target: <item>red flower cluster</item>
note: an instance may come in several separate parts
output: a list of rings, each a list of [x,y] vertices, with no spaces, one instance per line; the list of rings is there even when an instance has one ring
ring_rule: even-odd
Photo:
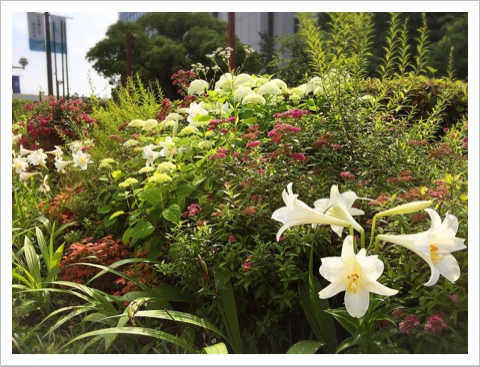
[[[90,279],[101,271],[99,268],[86,265],[74,265],[80,263],[86,263],[99,264],[108,266],[118,261],[132,256],[130,249],[119,240],[113,240],[111,234],[95,242],[89,242],[92,238],[86,239],[81,242],[71,244],[60,264],[60,279],[64,281],[69,281],[81,284],[86,284]],[[117,291],[114,287],[114,280],[118,277],[111,273],[106,273],[91,283],[92,287],[109,292]]]
[[[58,136],[66,136],[70,138],[75,138],[78,130],[88,128],[96,123],[95,119],[89,116],[85,111],[87,107],[86,103],[79,100],[66,101],[62,98],[57,100],[51,96],[45,101],[39,101],[35,103],[26,105],[25,109],[29,117],[24,124],[28,133],[19,139],[19,144],[24,146],[27,149],[36,149],[39,147],[38,142],[38,138],[47,138],[54,133]]]

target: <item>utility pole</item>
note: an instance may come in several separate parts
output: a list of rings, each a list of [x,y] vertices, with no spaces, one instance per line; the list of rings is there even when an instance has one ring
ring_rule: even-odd
[[[235,12],[228,12],[228,46],[232,49],[229,61],[229,67],[232,72],[235,68],[235,62],[236,64],[235,55]]]
[[[49,96],[53,96],[53,92],[52,71],[51,48],[50,39],[50,25],[49,12],[45,12],[45,22],[46,49],[47,70],[48,88],[48,94]]]

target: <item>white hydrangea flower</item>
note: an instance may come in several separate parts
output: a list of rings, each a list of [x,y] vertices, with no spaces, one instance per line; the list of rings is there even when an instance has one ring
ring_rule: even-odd
[[[235,90],[233,98],[235,102],[241,102],[245,96],[254,93],[251,88],[243,86],[239,87]]]
[[[282,92],[275,82],[271,81],[270,81],[261,86],[258,90],[257,93],[262,96],[266,94],[272,95],[272,96],[281,94]]]
[[[149,119],[145,121],[143,125],[142,130],[146,131],[150,131],[157,127],[159,125],[157,120],[153,119]]]
[[[233,84],[233,85],[235,89],[240,87],[247,83],[250,85],[254,85],[254,80],[252,76],[248,74],[243,73],[238,75],[237,75]]]
[[[253,104],[264,105],[266,102],[266,100],[260,95],[256,93],[253,93],[248,95],[243,98],[242,103],[243,105],[248,104]]]
[[[205,81],[200,79],[199,79],[192,81],[189,87],[188,88],[187,93],[190,95],[199,95],[203,94],[208,87],[208,82]]]
[[[124,148],[129,148],[140,144],[140,142],[134,139],[130,139],[126,141],[123,145]]]
[[[177,166],[174,164],[168,161],[167,161],[160,163],[157,167],[157,172],[162,173],[171,173],[177,170]]]

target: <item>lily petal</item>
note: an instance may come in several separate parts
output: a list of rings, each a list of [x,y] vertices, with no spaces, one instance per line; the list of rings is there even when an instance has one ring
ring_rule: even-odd
[[[347,291],[345,295],[345,306],[349,314],[353,317],[359,318],[364,316],[368,309],[369,303],[369,293],[367,289],[363,288],[359,288],[356,293],[350,292]]]

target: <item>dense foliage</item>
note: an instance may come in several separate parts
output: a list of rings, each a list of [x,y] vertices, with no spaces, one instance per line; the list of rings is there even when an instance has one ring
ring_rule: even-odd
[[[86,56],[87,60],[93,63],[94,70],[109,79],[113,85],[124,84],[127,78],[127,64],[126,41],[127,34],[132,35],[131,48],[131,70],[138,75],[145,86],[156,81],[160,83],[164,94],[170,98],[175,98],[177,90],[171,83],[171,76],[179,70],[189,70],[192,63],[201,63],[210,67],[214,66],[206,55],[211,53],[227,44],[227,23],[213,17],[208,13],[171,12],[164,13],[148,12],[135,22],[127,22],[119,21],[108,28],[106,37],[89,50]],[[246,56],[243,46],[237,39],[236,46],[236,59],[238,64],[244,63]],[[259,63],[255,57],[251,58],[245,66],[245,71],[256,73],[259,69]]]
[[[324,44],[312,17],[305,13],[300,19],[310,77],[305,83],[290,85],[275,77],[230,70],[210,79],[208,69],[195,63],[194,70],[176,72],[172,79],[179,91],[177,100],[163,98],[162,89],[144,88],[141,77],[129,78],[125,87],[119,88],[117,100],[104,103],[92,98],[91,109],[96,125],[88,131],[86,121],[73,126],[80,134],[51,151],[27,150],[20,144],[22,136],[14,135],[13,196],[14,352],[19,353],[320,353],[467,353],[468,337],[468,185],[468,87],[463,81],[425,78],[426,64],[420,58],[412,64],[412,72],[400,73],[402,57],[389,66],[385,59],[382,78],[366,78],[369,38],[352,44],[346,52],[336,55],[328,42]],[[336,271],[324,267],[349,253],[350,245],[360,257],[344,292],[328,294]],[[371,287],[362,311],[344,295],[367,285]],[[427,256],[405,242],[403,235],[418,236],[429,244]],[[337,48],[342,36],[349,37],[349,22],[336,25]],[[228,65],[228,50],[221,50],[211,58],[218,65]],[[430,276],[449,261],[440,269],[442,276],[433,283]],[[342,215],[351,222],[335,222]],[[374,282],[391,289],[390,294]]]

